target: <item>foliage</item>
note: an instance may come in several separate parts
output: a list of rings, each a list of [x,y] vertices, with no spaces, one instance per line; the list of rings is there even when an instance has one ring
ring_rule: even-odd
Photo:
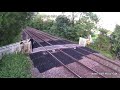
[[[88,12],[86,16],[86,13],[84,13],[82,17],[75,23],[74,28],[74,29],[76,33],[75,37],[76,36],[75,38],[74,36],[75,42],[77,40],[78,42],[78,38],[81,37],[87,38],[87,36],[91,34],[92,36],[92,31],[90,31],[96,28],[96,24],[95,23],[99,22],[90,18],[92,17],[88,15],[90,14]],[[91,14],[90,15],[94,15],[95,14]]]
[[[56,16],[58,17],[55,20],[55,21],[48,19],[46,21],[43,19],[46,19],[42,16],[40,15],[36,16],[33,20],[32,19],[29,25],[30,26],[44,31],[50,33],[54,35],[58,35],[58,36],[66,38],[74,41],[78,41],[79,37],[86,37],[90,34],[92,34],[91,30],[96,28],[96,24],[99,20],[97,16],[94,14],[90,12],[83,12],[83,14],[81,18],[75,23],[74,22],[74,26],[72,25],[73,21],[70,20],[67,16],[63,15]]]
[[[108,36],[100,35],[99,35],[97,39],[93,44],[94,48],[99,50],[103,51],[106,50],[104,51],[109,51],[110,47],[111,47],[110,42],[110,38]]]
[[[70,19],[69,19],[65,16],[60,15],[60,17],[59,15],[56,19],[55,27],[56,25],[56,30],[58,34],[59,35],[65,37],[66,37],[66,33],[68,32],[68,28],[70,25]]]
[[[54,32],[52,33],[58,34],[58,35],[63,37],[74,41],[78,41],[79,37],[85,37],[85,38],[90,34],[92,34],[91,30],[96,28],[95,23],[99,22],[98,21],[98,17],[97,19],[92,19],[91,18],[91,16],[93,18],[94,16],[93,17],[92,16],[93,15],[95,14],[91,14],[89,15],[91,15],[89,18],[88,15],[89,16],[88,14],[90,13],[87,13],[87,15],[85,13],[81,18],[81,19],[75,23],[74,22],[74,26],[73,28],[72,21],[70,19],[63,15],[58,16],[56,19],[55,25],[54,23],[53,26],[50,28],[53,30],[50,30]]]
[[[95,44],[90,44],[88,47],[92,49],[97,51],[107,57],[111,59],[114,59],[114,57],[112,53],[111,54],[110,50],[102,50],[98,48],[97,47]]]
[[[28,24],[28,26],[30,26],[37,29],[41,29],[40,30],[44,28],[42,28],[43,26],[43,21],[42,17],[38,16],[37,16],[32,19],[31,20]]]
[[[27,23],[33,14],[34,13],[28,12],[0,12],[0,46],[12,43],[14,38],[18,35],[20,34],[21,30]]]
[[[100,34],[99,33],[98,38],[93,42],[95,43],[90,44],[89,47],[91,47],[93,49],[98,51],[102,53],[106,56],[111,58],[112,54],[110,52],[111,44],[110,40],[111,42],[110,37],[107,36],[107,34],[108,30],[101,28],[99,28]]]
[[[35,17],[34,15],[34,18],[30,20],[30,21],[27,25],[37,29],[44,30],[45,30],[45,31],[50,29],[51,28],[53,24],[53,20],[48,19],[45,21],[44,22],[44,17],[40,15],[36,15]]]
[[[44,21],[43,28],[44,31],[47,31],[45,30],[49,31],[53,24],[53,20],[48,19],[47,21]]]
[[[112,46],[111,49],[112,53],[114,53],[117,57],[117,55],[120,51],[120,26],[118,25],[116,25],[115,30],[111,35],[111,42]],[[119,57],[120,59],[120,56]]]
[[[99,28],[100,34],[106,36],[107,36],[107,34],[109,31],[103,28]]]
[[[94,14],[91,12],[84,12],[85,16],[86,17],[90,19],[87,19],[97,24],[99,21],[99,19],[96,14]]]
[[[1,61],[0,59],[0,78],[30,78],[31,76],[30,70],[31,66],[31,64],[26,56],[27,55],[24,55],[20,53],[16,54],[13,54],[4,56],[2,59]]]

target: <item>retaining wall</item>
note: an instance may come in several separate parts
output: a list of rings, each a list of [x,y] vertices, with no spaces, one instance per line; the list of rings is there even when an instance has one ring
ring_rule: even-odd
[[[11,44],[4,46],[0,47],[0,61],[4,55],[6,55],[14,53],[21,52],[23,46],[24,45],[19,43],[24,42],[22,43],[27,44],[26,40],[23,40],[23,41],[12,44]]]

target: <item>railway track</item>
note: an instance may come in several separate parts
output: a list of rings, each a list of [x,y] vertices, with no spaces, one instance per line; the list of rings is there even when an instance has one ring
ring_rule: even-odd
[[[119,73],[120,72],[120,65],[114,62],[114,61],[109,60],[98,55],[96,55],[96,53],[91,52],[91,49],[88,48],[86,47],[83,47],[83,48],[82,47],[78,48],[80,50],[72,49],[74,51],[81,54],[84,55],[85,57],[86,57],[92,60],[94,60],[102,65],[104,65],[105,67],[111,68],[111,66],[115,68],[113,70]],[[40,31],[40,32],[36,30],[34,32],[41,34],[41,35],[45,35],[45,38],[47,36],[47,38],[49,38],[50,40],[53,40],[50,38],[49,37],[56,38],[56,39],[60,39]],[[85,56],[83,52],[88,53],[88,54],[91,54],[91,56],[86,56],[86,55]],[[85,50],[84,48],[86,48]],[[106,63],[108,63],[107,65]],[[62,41],[65,42],[65,41]],[[83,52],[80,51],[83,51]],[[119,68],[119,69],[116,69]],[[48,37],[48,36],[50,36]],[[86,49],[88,49],[86,50]]]
[[[80,68],[79,70],[79,72],[81,68],[81,70],[82,72],[82,69],[88,71],[85,73],[89,73],[87,72],[92,73],[96,73],[98,75],[91,75],[91,78],[93,76],[97,78],[107,78],[104,76],[99,74],[99,73],[92,69],[79,62],[74,58],[66,53],[62,51],[60,52],[64,53],[67,57],[69,57],[76,62],[78,62],[74,64],[78,65],[76,66]],[[51,55],[59,61],[60,61],[60,64],[61,62],[64,67],[66,65],[61,61],[63,60],[60,60],[51,53]],[[71,69],[71,66],[66,67],[69,68],[69,72],[70,70],[76,73],[75,68],[73,66]],[[81,75],[79,74],[83,74],[78,72],[77,71],[77,76],[81,76],[79,77],[82,78],[80,77],[85,78],[85,75]],[[43,39],[39,38],[39,39],[45,41]],[[36,35],[31,36],[34,37],[36,36],[37,37]],[[28,32],[30,33],[28,34],[34,34],[32,33]],[[41,45],[40,44],[40,46],[41,46]],[[42,47],[43,47],[43,46],[42,45]]]
[[[88,48],[87,47],[79,48],[89,53],[89,54],[93,54],[95,57],[100,58],[108,62],[109,62],[116,65],[116,66],[120,67],[120,65],[116,63],[114,61],[109,60],[99,55],[97,55],[92,52],[91,52],[91,50]],[[56,39],[60,39],[60,38],[53,36],[49,34],[47,34],[41,31],[38,31],[37,29],[33,29],[34,30],[34,32],[36,32],[40,34],[40,33],[44,35],[48,36]],[[71,42],[71,43],[74,43],[74,42],[65,39],[67,41]],[[63,42],[65,42],[64,40]],[[29,28],[30,29],[30,28]],[[51,39],[52,40],[52,39]],[[85,48],[86,48],[86,49]],[[87,50],[86,50],[87,49]]]
[[[106,67],[107,71],[109,68],[111,70],[115,73],[120,73],[116,70],[111,68],[100,63],[99,61],[94,61],[96,62],[105,67]],[[78,60],[68,54],[61,50],[58,50],[70,57],[77,62],[81,65],[82,65],[84,64],[82,64],[79,62],[78,61]],[[36,32],[36,35],[34,34],[35,36],[43,40],[45,42],[52,46],[52,44],[48,43],[50,42],[45,41],[41,38],[40,37],[42,36],[43,37],[43,34],[39,34],[39,36]],[[85,56],[85,57],[90,59],[91,60],[95,60],[91,58],[89,57],[88,57],[81,53],[84,57]],[[92,69],[95,73],[99,73],[98,74],[100,73]],[[79,53],[81,52],[75,51],[77,50],[71,49],[78,53]],[[48,38],[49,37],[45,36],[44,37]],[[92,68],[90,68],[86,66],[86,67],[90,69]],[[102,76],[105,77],[105,75]],[[34,32],[31,33],[33,34]],[[50,38],[50,40],[51,40],[51,39]],[[85,66],[86,65],[84,65],[84,66]],[[99,69],[99,71],[100,71],[100,70]]]
[[[79,62],[77,59],[70,55],[61,50],[58,50],[67,56],[69,57],[76,62],[81,66],[82,66],[87,69],[91,70],[92,72],[97,74],[104,78],[105,78],[107,77],[98,73],[100,72],[95,71],[95,70]],[[33,31],[31,34],[32,34],[37,37],[44,42],[45,42],[52,46],[53,44],[50,43],[41,38],[42,35],[38,35],[38,34],[35,35]],[[45,37],[44,35],[43,37]],[[52,40],[51,38],[50,40]]]
[[[96,71],[86,66],[79,62],[78,61],[78,60],[68,54],[61,50],[58,50],[63,53],[74,60],[75,61],[80,65],[84,66],[85,67],[90,70],[91,70],[95,73],[99,74],[100,76],[99,72]],[[40,36],[38,37],[38,35],[35,35],[39,38],[41,39]],[[45,43],[48,43],[49,45],[53,45],[47,42]],[[103,77],[106,77],[102,75],[100,75]],[[43,39],[42,40],[45,42]],[[33,34],[33,33],[32,32],[32,34]]]
[[[47,34],[41,32],[40,34],[40,32],[38,33],[37,31],[31,30],[30,29],[25,31],[32,39],[34,37],[36,39],[34,39],[41,47],[45,47],[42,45],[41,45],[39,41],[43,41],[44,42],[52,46],[54,44],[52,44],[47,41],[52,40],[50,41],[61,40],[59,38],[55,38],[53,35],[51,38],[51,35],[47,35]],[[99,72],[87,66],[80,62],[74,57],[70,55],[64,51],[62,50],[57,50],[60,52],[70,58],[75,61],[77,66],[83,69],[88,71],[89,72],[98,74],[95,76],[94,77],[98,76],[96,77],[104,78],[108,78],[106,77],[108,76],[99,74]],[[46,51],[52,56],[67,69],[75,75],[80,78],[85,76],[83,75],[79,75],[81,74],[77,72],[77,74],[74,69],[72,71],[71,67],[67,67],[67,65],[66,65],[57,58],[57,57],[47,50]],[[86,55],[74,49],[68,49],[71,50],[79,54],[80,55],[84,56],[89,59],[89,60],[93,60],[103,66],[111,70],[112,71],[119,73],[118,71],[107,66],[106,66],[92,58],[87,56],[85,56]],[[92,52],[88,51],[84,50],[86,49],[81,48],[80,49],[84,51],[89,52],[89,54],[94,54]],[[113,61],[112,64],[114,64]],[[118,66],[117,63],[116,65]],[[38,41],[36,41],[37,39]]]
[[[82,77],[80,76],[73,71],[69,68],[56,57],[50,52],[45,48],[44,48],[47,52],[48,53],[56,60],[69,71],[77,77],[80,78]],[[23,31],[26,33],[36,42],[42,47],[45,47],[43,46],[39,43],[39,42],[35,40],[33,36],[32,36],[27,32]]]

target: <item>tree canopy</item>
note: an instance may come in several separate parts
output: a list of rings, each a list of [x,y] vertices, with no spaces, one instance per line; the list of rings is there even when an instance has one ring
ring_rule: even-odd
[[[19,34],[20,34],[21,31],[24,26],[26,26],[27,23],[30,19],[33,14],[32,12],[0,12],[0,45],[4,45],[12,43],[14,38]]]
[[[113,54],[114,52],[117,56],[118,53],[120,53],[120,26],[118,25],[116,25],[115,30],[111,35],[111,39],[112,49],[111,47]]]

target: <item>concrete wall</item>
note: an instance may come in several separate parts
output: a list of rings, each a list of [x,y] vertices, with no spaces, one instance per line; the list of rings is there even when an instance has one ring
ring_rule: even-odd
[[[23,44],[20,44],[22,42],[18,42],[13,44],[12,44],[0,47],[0,61],[4,55],[6,55],[14,53],[21,52]],[[25,40],[23,41],[21,41],[25,44],[27,44],[27,41]]]

